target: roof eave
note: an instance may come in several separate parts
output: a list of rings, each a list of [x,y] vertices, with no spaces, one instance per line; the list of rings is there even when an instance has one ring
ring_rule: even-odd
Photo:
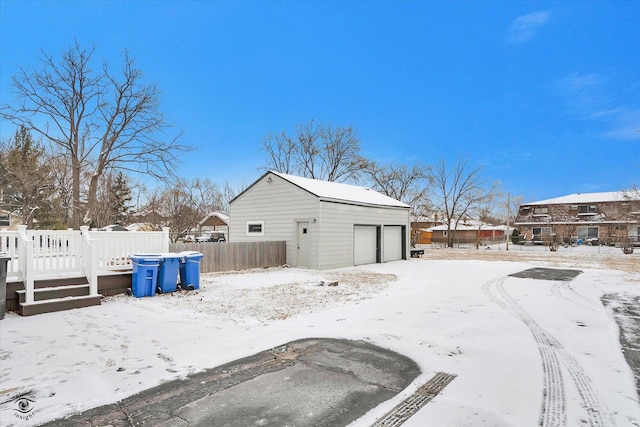
[[[367,207],[381,207],[385,208],[406,209],[410,209],[410,205],[400,205],[382,204],[362,202],[354,200],[348,199],[343,199],[324,197],[319,197],[319,201],[324,202],[338,203],[352,205]]]

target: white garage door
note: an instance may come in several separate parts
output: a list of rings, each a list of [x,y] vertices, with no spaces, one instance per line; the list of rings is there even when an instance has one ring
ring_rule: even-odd
[[[354,226],[354,265],[359,265],[375,263],[377,262],[377,230],[376,226]]]
[[[386,226],[383,228],[384,238],[383,240],[384,244],[384,262],[398,260],[402,259],[402,226]]]

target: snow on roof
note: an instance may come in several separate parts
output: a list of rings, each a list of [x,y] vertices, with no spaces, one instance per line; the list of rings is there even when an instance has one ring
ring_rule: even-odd
[[[212,217],[216,217],[218,218],[226,224],[230,223],[229,222],[229,217],[227,214],[220,212],[212,212],[205,216],[198,224],[200,226],[205,223],[208,219]]]
[[[412,222],[429,222],[433,223],[435,222],[439,222],[437,214],[432,214],[434,215],[428,216],[423,215],[415,216],[412,215]]]
[[[451,226],[451,230],[462,231],[471,231],[469,230],[478,231],[478,222],[473,223],[458,224],[456,228],[455,222]],[[483,231],[506,231],[513,228],[511,227],[507,228],[507,225],[494,225],[486,223],[483,223],[480,228]],[[429,231],[447,231],[448,229],[447,224],[442,225],[434,226],[427,229]]]
[[[387,196],[383,194],[365,187],[358,186],[341,183],[317,180],[271,171],[269,172],[315,195],[324,200],[335,200],[353,202],[361,204],[400,207],[409,208],[409,205]]]
[[[620,201],[625,200],[626,193],[622,191],[618,191],[616,192],[583,193],[572,194],[568,195],[524,204],[525,205],[538,205],[561,204],[577,204],[586,203],[607,202]]]

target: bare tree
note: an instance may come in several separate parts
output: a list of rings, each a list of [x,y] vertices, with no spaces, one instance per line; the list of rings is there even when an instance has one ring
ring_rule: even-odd
[[[268,164],[267,169],[271,169],[286,174],[292,174],[296,172],[294,169],[294,156],[296,152],[296,147],[294,141],[283,132],[279,134],[270,133],[265,136],[262,141],[263,149],[266,153],[268,158]]]
[[[96,207],[94,215],[92,217],[92,221],[90,225],[93,228],[98,228],[112,224],[111,217],[111,211],[110,206],[112,202],[110,195],[114,177],[111,171],[102,175],[98,187],[97,185]]]
[[[373,189],[397,200],[401,201],[410,205],[414,214],[421,214],[423,209],[428,203],[427,194],[428,168],[416,164],[410,167],[406,165],[381,165],[373,161],[363,160],[362,172],[371,183]]]
[[[617,214],[624,219],[624,224],[620,224],[618,225],[620,237],[619,238],[623,252],[627,254],[633,253],[634,247],[640,245],[640,225],[636,229],[638,212],[640,212],[640,187],[632,184],[631,188],[623,192],[623,198],[625,202],[623,205],[624,212]]]
[[[64,152],[71,162],[73,200],[72,225],[90,224],[96,208],[99,179],[109,169],[117,169],[159,177],[173,176],[177,153],[190,148],[177,143],[177,136],[165,142],[163,132],[169,127],[159,109],[160,92],[156,85],[143,83],[143,75],[127,52],[123,52],[123,64],[119,73],[113,73],[105,62],[95,70],[93,66],[94,49],[84,49],[77,42],[65,51],[59,59],[42,51],[41,68],[32,70],[21,68],[13,78],[12,84],[17,100],[16,104],[2,106],[2,117],[36,132]],[[81,180],[85,171],[90,171],[86,202],[81,199]]]
[[[490,219],[495,224],[502,224],[506,225],[506,229],[508,233],[513,228],[513,231],[506,238],[507,250],[509,250],[509,241],[515,244],[520,242],[519,230],[513,226],[516,221],[520,207],[523,201],[523,195],[517,195],[513,196],[509,193],[501,193],[496,196],[496,202],[500,209],[496,212],[496,216]]]
[[[55,214],[63,224],[67,225],[71,223],[73,211],[73,174],[69,159],[63,155],[54,155],[49,160],[51,167],[53,186],[55,190],[56,200],[54,201],[53,208]]]
[[[483,167],[471,168],[467,161],[459,159],[452,169],[448,169],[444,159],[432,168],[429,177],[431,189],[432,200],[437,208],[442,211],[447,227],[447,247],[453,247],[453,236],[451,232],[464,217],[470,215],[473,209],[479,206],[484,202],[494,197],[498,187],[498,183],[494,183],[486,189],[486,183],[482,175]]]
[[[636,185],[632,185],[629,189],[624,191],[623,193],[623,197],[627,200],[632,201],[640,201],[640,187]]]
[[[175,183],[168,185],[163,189],[155,189],[146,195],[147,201],[140,209],[139,219],[143,222],[152,224],[154,229],[159,229],[163,227],[169,227],[174,240],[189,234],[206,215],[212,212],[221,210],[223,202],[223,196],[217,185],[208,180],[196,178],[190,182],[184,179],[178,179]]]
[[[497,193],[492,195],[488,195],[486,199],[481,201],[472,209],[475,213],[475,217],[477,218],[477,231],[476,235],[475,248],[478,249],[483,238],[482,231],[483,226],[488,223],[493,214],[494,202],[494,198],[497,197]]]
[[[351,126],[345,127],[333,127],[329,125],[317,125],[312,121],[297,126],[295,139],[283,132],[279,134],[270,133],[263,140],[263,149],[266,153],[268,158],[264,169],[291,174],[298,174],[309,178],[339,182],[351,181],[357,182],[362,166],[362,160],[359,155],[360,149],[360,141],[355,130]]]
[[[510,196],[504,201],[504,205],[506,209],[505,216],[508,220],[508,223],[512,225],[515,223],[519,209],[523,202],[524,198],[522,195]]]
[[[351,126],[345,127],[337,127],[334,129],[329,125],[323,128],[321,147],[321,152],[326,153],[320,158],[321,166],[321,175],[316,179],[324,179],[328,181],[342,182],[351,180],[357,182],[361,168],[362,163],[359,155],[360,149],[360,141],[355,130]]]
[[[248,184],[241,182],[239,184],[233,185],[229,182],[225,182],[222,189],[222,208],[223,212],[228,213],[229,209],[230,202],[249,186]]]

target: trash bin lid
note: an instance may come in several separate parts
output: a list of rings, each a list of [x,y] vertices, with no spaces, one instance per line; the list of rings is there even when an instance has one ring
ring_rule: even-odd
[[[180,256],[185,257],[192,257],[203,256],[203,254],[197,251],[183,251],[179,253]]]
[[[163,260],[163,257],[159,254],[133,254],[128,257],[133,261],[140,261],[144,260],[148,262],[150,261],[154,261],[159,262]]]
[[[168,258],[181,258],[184,256],[179,253],[167,252],[166,253],[162,253],[156,254],[160,257],[165,259]]]

